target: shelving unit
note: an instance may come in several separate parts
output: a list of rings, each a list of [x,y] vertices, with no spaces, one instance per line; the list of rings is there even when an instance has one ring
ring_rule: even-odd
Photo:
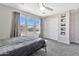
[[[69,12],[66,12],[64,13],[60,15],[59,15],[58,28],[59,32],[58,30],[58,41],[63,43],[70,44],[69,35],[70,34],[69,31],[69,26],[70,14]]]
[[[66,14],[62,14],[61,16],[60,23],[60,35],[63,36],[66,34],[66,26],[65,28],[66,24]]]

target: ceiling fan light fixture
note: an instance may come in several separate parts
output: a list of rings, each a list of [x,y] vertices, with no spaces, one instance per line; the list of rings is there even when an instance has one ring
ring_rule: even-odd
[[[40,5],[39,3],[40,9],[41,11],[45,11],[45,6],[44,8],[41,2]]]
[[[45,11],[45,8],[44,7],[40,7],[41,12],[42,11]]]

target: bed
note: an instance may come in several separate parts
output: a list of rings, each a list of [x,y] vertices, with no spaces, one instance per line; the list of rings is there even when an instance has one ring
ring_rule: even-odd
[[[15,37],[17,38],[13,38],[4,40],[0,40],[0,56],[28,56],[32,54],[42,48],[46,49],[43,51],[47,52],[46,47],[45,39],[44,41],[42,38],[30,37]]]

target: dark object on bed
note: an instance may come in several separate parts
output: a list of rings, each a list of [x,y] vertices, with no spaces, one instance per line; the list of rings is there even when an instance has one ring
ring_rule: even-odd
[[[11,50],[9,49],[9,52],[7,48],[7,51],[5,53],[0,54],[0,55],[2,55],[2,56],[28,56],[34,53],[35,52],[40,49],[43,48],[45,49],[45,52],[48,52],[46,51],[46,43],[45,43],[45,40],[43,40],[42,38],[33,38],[33,37],[30,38],[30,37],[19,37],[19,38],[14,38],[15,41],[11,41],[11,42],[15,42],[12,44],[12,43],[9,43],[10,45],[13,45],[15,43],[15,45],[13,46],[13,48],[16,48]],[[18,44],[20,47],[17,46]],[[22,45],[21,47],[20,45]],[[10,39],[13,40],[13,39]],[[8,45],[8,46],[10,46]],[[16,47],[15,46],[16,46]],[[18,47],[18,48],[17,48]]]

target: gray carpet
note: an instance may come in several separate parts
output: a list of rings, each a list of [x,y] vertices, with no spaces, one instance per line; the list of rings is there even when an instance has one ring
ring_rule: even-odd
[[[49,40],[51,39],[47,40],[49,39],[46,40],[47,46],[47,53],[45,53],[43,49],[42,49],[38,51],[31,55],[34,56],[79,56],[79,45],[77,44],[71,44],[69,45],[57,42],[53,40]]]

